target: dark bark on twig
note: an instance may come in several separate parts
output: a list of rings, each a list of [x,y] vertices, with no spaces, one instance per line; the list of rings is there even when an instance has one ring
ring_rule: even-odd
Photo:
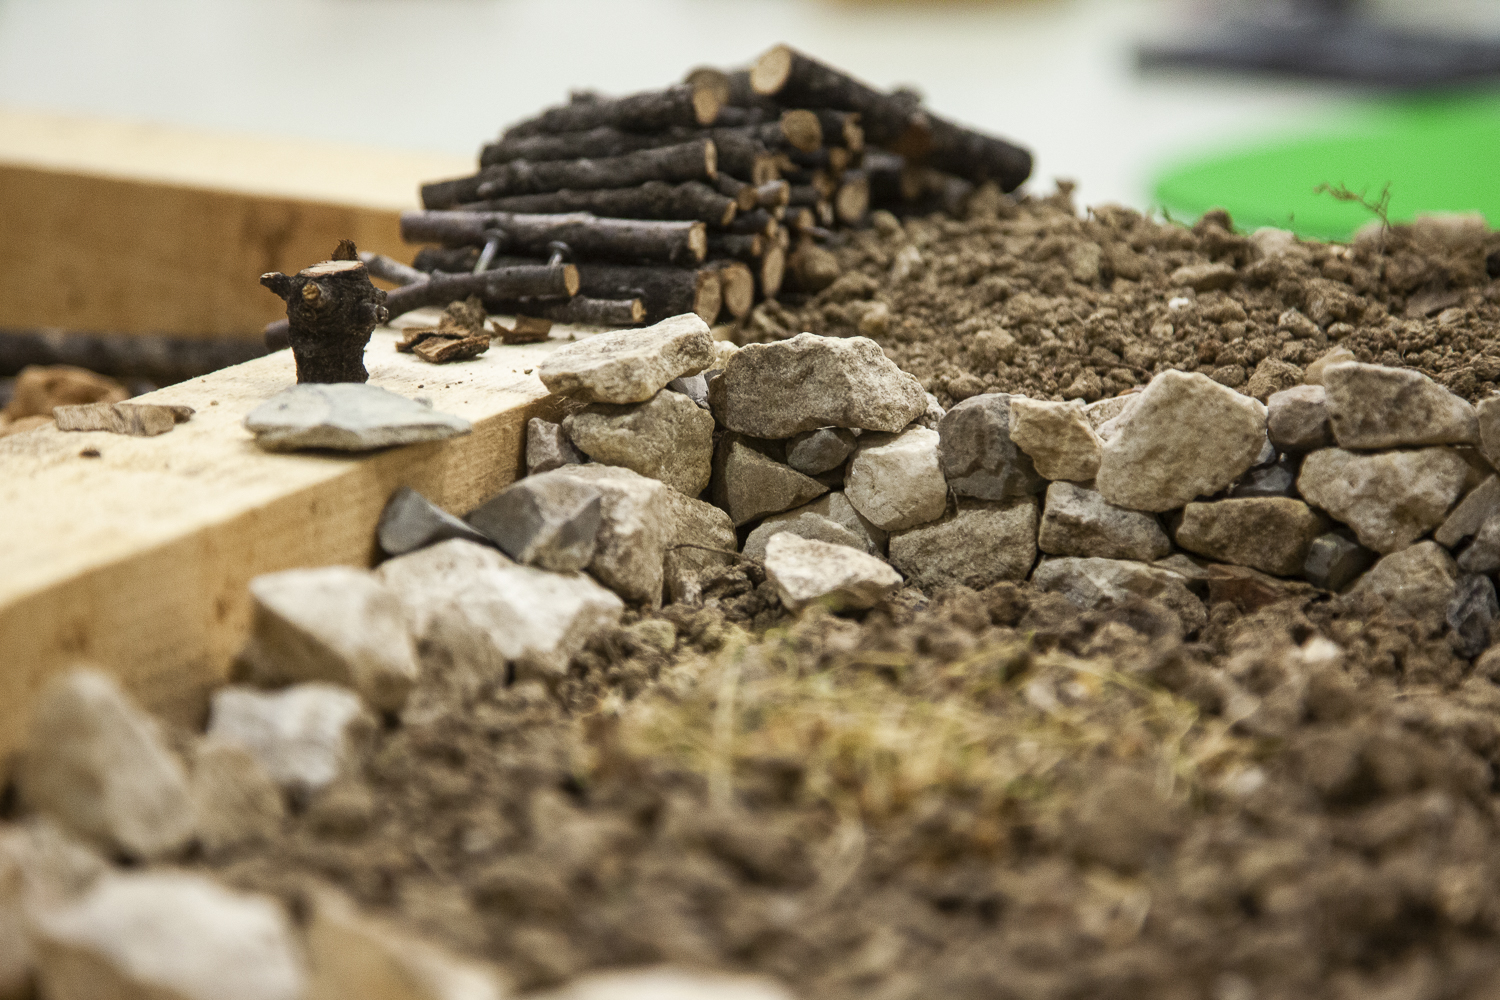
[[[490,167],[473,176],[428,184],[422,187],[423,205],[430,209],[448,208],[460,204],[514,195],[552,192],[567,189],[596,189],[633,187],[654,180],[678,183],[696,180],[712,181],[717,175],[716,149],[711,141],[700,139],[670,146],[648,149],[608,158],[541,162],[515,161]]]
[[[40,330],[32,331],[0,331],[0,377],[14,376],[29,365],[71,365],[120,379],[146,381],[158,386],[170,385],[263,356],[267,352],[262,342],[237,338],[182,338],[151,335]]]
[[[414,267],[399,262],[385,255],[363,252],[358,255],[372,277],[397,285],[398,287],[412,284],[427,280],[428,275]]]
[[[551,108],[535,118],[517,124],[506,131],[508,137],[583,131],[602,126],[614,127],[626,131],[655,132],[676,126],[708,126],[715,120],[722,102],[712,87],[696,87],[684,84],[658,91],[641,93],[619,98],[594,98]]]
[[[363,350],[374,328],[388,319],[387,293],[372,285],[365,265],[357,260],[341,259],[321,262],[290,276],[277,271],[263,274],[260,283],[287,303],[288,342],[294,353],[298,383],[365,382],[369,376],[363,364]],[[338,256],[354,256],[353,243],[340,244]]]
[[[708,270],[638,266],[634,267],[588,264],[579,265],[582,294],[592,297],[613,299],[639,297],[646,308],[645,322],[654,323],[674,315],[695,312],[711,325],[717,319],[722,303],[721,285],[716,274]]]
[[[734,318],[738,319],[748,315],[754,304],[756,289],[755,275],[748,266],[738,260],[711,262],[704,267],[717,273],[720,281],[723,306]]]
[[[710,138],[715,141],[718,171],[756,183],[775,179],[773,160],[766,146],[745,128],[701,129],[674,129],[664,133],[638,134],[605,127],[585,132],[508,138],[486,145],[481,152],[480,166],[486,168],[523,160],[531,164],[582,159],[614,158],[638,152]],[[477,196],[470,194],[466,200],[475,200]],[[477,179],[471,187],[477,190]]]
[[[728,232],[742,234],[753,234],[757,233],[771,235],[778,223],[766,209],[757,209],[740,215],[728,226],[722,228]]]
[[[790,184],[783,180],[777,180],[755,187],[757,205],[764,209],[783,208],[789,203]]]
[[[726,258],[748,262],[758,261],[763,254],[767,242],[766,237],[760,234],[748,234],[710,233],[708,237],[708,251],[711,258]]]
[[[721,171],[715,182],[716,188],[721,195],[734,201],[737,212],[750,211],[759,206],[755,187],[737,179]],[[719,225],[728,225],[732,218],[716,223]]]
[[[401,214],[401,233],[404,240],[415,243],[438,243],[448,246],[482,246],[499,233],[505,250],[512,254],[545,255],[553,242],[565,242],[574,253],[586,258],[611,260],[693,264],[703,261],[706,250],[705,224],[699,222],[601,218],[585,213],[538,215],[499,212],[427,211]]]
[[[520,302],[496,302],[492,311],[507,314],[534,316],[562,323],[609,326],[623,326],[638,325],[644,321],[646,314],[643,302],[638,298],[614,299],[601,299],[577,295],[565,302],[542,302],[531,300]]]
[[[910,168],[903,157],[886,152],[872,151],[865,154],[862,161],[862,169],[869,179],[871,204],[875,206],[895,206],[921,196],[921,187],[915,168]]]
[[[412,265],[418,270],[429,274],[433,272],[460,273],[469,273],[473,271],[479,257],[480,249],[472,247],[428,247],[418,250]],[[500,266],[498,261],[491,266]],[[528,264],[536,264],[534,260]]]
[[[569,298],[579,290],[578,269],[572,265],[543,265],[534,263],[486,271],[479,274],[434,272],[425,280],[384,294],[386,315],[381,323],[425,306],[442,306],[476,295],[488,299],[548,298],[557,299]],[[279,350],[289,344],[289,330],[285,320],[267,325],[264,336],[268,350]]]
[[[865,142],[864,128],[859,124],[860,116],[857,112],[843,111],[827,108],[811,109],[818,118],[823,132],[824,145],[841,147],[852,153],[858,153],[863,150]]]
[[[788,105],[860,112],[860,124],[870,142],[977,184],[992,179],[1007,193],[1020,186],[1030,174],[1033,161],[1029,152],[997,138],[987,136],[922,110],[916,96],[905,92],[883,93],[783,45],[764,53],[750,73],[754,90]]]
[[[714,225],[727,225],[741,207],[737,200],[726,196],[725,187],[726,178],[722,173],[714,183],[718,190],[704,183],[695,181],[674,185],[659,181],[650,181],[637,187],[578,191],[566,190],[551,193],[513,196],[461,205],[460,210],[471,211],[552,214],[588,211],[600,217],[675,220],[695,220]]]
[[[853,154],[841,147],[821,147],[811,152],[788,151],[783,153],[794,170],[806,170],[825,171],[837,175],[848,168],[853,160]]]

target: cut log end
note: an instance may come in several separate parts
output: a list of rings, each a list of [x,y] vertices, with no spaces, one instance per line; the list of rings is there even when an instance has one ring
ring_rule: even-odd
[[[723,308],[727,309],[734,318],[739,319],[749,314],[754,305],[756,286],[754,274],[747,265],[736,261],[715,263],[720,283]]]
[[[710,181],[718,177],[718,164],[717,145],[711,140],[707,140],[704,145],[704,154],[705,174]]]
[[[569,297],[577,295],[580,287],[580,275],[577,266],[569,263],[564,266],[564,282],[565,288]]]
[[[761,294],[763,298],[773,300],[777,298],[784,282],[786,261],[786,252],[780,245],[772,243],[765,250],[760,260],[759,274]]]
[[[750,80],[752,88],[756,93],[763,95],[775,95],[785,86],[792,70],[794,55],[793,49],[785,45],[778,45],[759,57],[750,72]]]
[[[690,70],[683,79],[684,83],[694,88],[695,92],[707,91],[713,94],[721,106],[728,104],[731,98],[731,83],[728,75],[722,71],[711,67],[701,67]]]
[[[310,278],[315,278],[355,271],[365,271],[365,265],[357,259],[352,260],[344,259],[334,259],[315,264],[303,269],[298,275]]]
[[[701,223],[695,223],[689,233],[688,238],[688,248],[695,262],[702,262],[707,254],[707,227]]]
[[[846,175],[844,184],[840,186],[834,200],[834,207],[838,221],[846,225],[855,225],[863,219],[869,207],[870,191],[868,178],[860,174],[851,173]]]
[[[707,323],[712,326],[717,319],[723,304],[722,284],[716,272],[709,270],[700,270],[698,274],[693,306],[693,311]]]
[[[810,110],[796,109],[784,112],[780,120],[781,131],[786,140],[795,148],[803,152],[810,153],[820,148],[823,143],[823,134],[820,122],[816,114]]]
[[[695,86],[692,97],[692,103],[695,117],[698,124],[704,127],[712,125],[719,115],[724,103],[723,98],[717,93],[713,87]]]

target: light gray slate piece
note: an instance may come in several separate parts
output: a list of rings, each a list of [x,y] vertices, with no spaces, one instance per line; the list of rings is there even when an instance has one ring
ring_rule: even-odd
[[[1285,455],[1272,463],[1251,468],[1231,489],[1228,495],[1233,498],[1251,498],[1296,497],[1296,478],[1301,465],[1295,455]]]
[[[269,898],[232,892],[206,877],[175,871],[142,871],[107,875],[78,900],[37,913],[33,930],[41,992],[52,1000],[303,1000],[306,977],[299,943],[283,907]]]
[[[1283,497],[1231,499],[1185,505],[1175,537],[1178,545],[1189,551],[1223,562],[1249,567],[1278,576],[1294,576],[1302,570],[1313,541],[1330,527],[1329,520],[1300,500]]]
[[[710,369],[695,375],[681,376],[670,381],[665,388],[669,391],[685,395],[701,408],[708,409],[707,386],[708,378],[719,372]]]
[[[1240,477],[1256,460],[1266,439],[1265,406],[1200,374],[1167,370],[1156,376],[1120,417],[1112,435],[1106,439],[1095,487],[1109,503],[1130,509],[1159,512],[1175,509],[1199,497],[1218,493]]]
[[[1168,569],[1134,561],[1097,558],[1049,557],[1042,560],[1032,574],[1031,583],[1041,590],[1060,593],[1077,606],[1086,610],[1105,609],[1133,597],[1159,601],[1177,614],[1186,633],[1198,630],[1207,623],[1207,613],[1201,601],[1192,593],[1184,576]]]
[[[783,532],[789,532],[803,538],[835,544],[845,545],[869,554],[863,540],[848,529],[825,516],[809,512],[804,507],[794,511],[767,517],[747,536],[742,552],[746,557],[763,560],[769,540],[773,535]]]
[[[316,449],[364,451],[398,445],[439,440],[469,433],[472,425],[464,418],[434,410],[414,400],[366,383],[303,383],[277,394],[255,408],[245,419],[245,427],[255,435],[255,444],[271,452]]]
[[[1031,458],[1016,446],[1010,435],[1011,395],[1003,393],[988,393],[971,397],[956,404],[941,420],[938,428],[942,472],[955,495],[987,500],[999,500],[1029,496],[1046,488],[1046,481],[1038,473]]]
[[[757,438],[781,439],[826,426],[853,428],[896,433],[923,414],[927,407],[926,395],[913,375],[903,372],[885,356],[878,344],[866,337],[832,338],[804,333],[782,342],[746,345],[727,362],[722,375],[709,382],[709,399],[715,417],[724,428]]]
[[[1444,615],[1456,591],[1458,568],[1451,557],[1442,547],[1431,541],[1424,541],[1384,556],[1362,576],[1350,591],[1350,595],[1369,595],[1387,606],[1393,614],[1419,621],[1428,621]]]
[[[1336,448],[1323,449],[1306,456],[1298,480],[1298,490],[1306,501],[1354,529],[1362,545],[1384,554],[1401,550],[1441,524],[1459,497],[1470,472],[1467,461],[1452,448],[1434,447],[1411,451],[1358,453]]]
[[[1489,576],[1481,574],[1467,574],[1460,577],[1446,611],[1446,620],[1456,639],[1455,645],[1460,655],[1470,658],[1477,657],[1489,647],[1491,630],[1500,614],[1500,602],[1497,598],[1495,586]]]
[[[155,721],[130,701],[113,678],[94,670],[76,669],[48,681],[34,704],[18,776],[22,800],[28,807],[105,850],[151,861],[168,856],[185,847],[194,830],[187,775],[179,759],[170,751]]]
[[[882,560],[851,547],[807,539],[783,531],[772,536],[768,542],[764,564],[768,581],[774,585],[784,605],[794,612],[816,601],[825,601],[837,608],[867,609],[900,588],[903,577]]]
[[[930,593],[937,588],[959,585],[980,589],[1002,581],[1020,582],[1027,577],[1036,559],[1037,509],[1035,498],[1027,497],[1015,500],[969,505],[944,519],[892,534],[889,544],[890,561],[914,585]]]
[[[1491,475],[1465,496],[1434,534],[1434,540],[1451,550],[1466,538],[1476,535],[1485,521],[1500,511],[1500,477]]]
[[[911,427],[897,435],[863,434],[848,467],[844,492],[849,501],[861,514],[883,530],[889,531],[912,527],[935,520],[943,515],[947,504],[947,488],[939,458],[940,433],[920,427]]]
[[[675,600],[702,570],[731,563],[737,548],[737,536],[728,514],[710,504],[684,496],[660,482],[619,467],[592,464],[566,467],[543,475],[550,477],[575,479],[597,488],[602,496],[602,521],[595,554],[588,567],[588,572],[627,601],[655,607],[661,604],[664,590]]]
[[[584,401],[621,404],[645,402],[675,378],[700,372],[714,363],[714,343],[707,324],[695,314],[682,314],[642,329],[620,330],[588,337],[550,353],[537,367],[537,374],[549,391]]]
[[[1323,385],[1302,385],[1283,390],[1272,394],[1267,401],[1267,418],[1270,441],[1279,450],[1293,452],[1313,451],[1333,444],[1332,430],[1329,421],[1326,390]]]
[[[1110,505],[1096,490],[1069,482],[1054,482],[1048,488],[1038,536],[1038,547],[1048,555],[1127,559],[1148,562],[1167,556],[1172,551],[1172,543],[1154,515]]]
[[[771,458],[736,434],[730,433],[722,436],[716,450],[711,493],[715,505],[727,512],[736,527],[762,517],[798,507],[829,491],[827,486]]]
[[[592,485],[572,479],[535,475],[517,481],[470,513],[467,519],[484,537],[518,562],[560,572],[580,571],[589,565],[595,554],[598,534],[602,523],[602,493]]]
[[[378,711],[396,710],[404,703],[420,672],[413,641],[405,626],[398,597],[373,573],[350,567],[335,566],[284,571],[255,577],[249,584],[254,608],[250,639],[240,657],[257,683],[272,685],[306,681],[322,681],[351,688]]]
[[[1082,401],[1052,402],[1012,395],[1010,399],[1009,435],[1014,444],[1031,458],[1039,475],[1049,480],[1092,481],[1097,474],[1101,457],[1102,443],[1089,422]]]
[[[588,460],[572,445],[561,424],[538,418],[531,418],[527,425],[526,463],[528,476],[544,472],[569,464],[580,464]]]
[[[822,428],[797,435],[788,442],[786,452],[788,466],[811,477],[834,470],[843,464],[852,453],[857,443],[853,432],[842,428]]]
[[[271,780],[289,791],[306,796],[331,784],[354,759],[359,747],[370,739],[378,725],[355,695],[342,687],[321,683],[307,683],[269,692],[232,684],[217,690],[211,700],[208,735],[215,740],[244,748],[254,756]]]
[[[1473,406],[1418,371],[1345,361],[1325,367],[1323,374],[1330,423],[1335,441],[1342,449],[1357,450],[1454,444],[1477,444],[1480,439],[1478,418]]]
[[[1344,534],[1346,528],[1320,535],[1310,547],[1302,571],[1303,578],[1316,587],[1335,592],[1343,591],[1378,560],[1378,554],[1360,545],[1355,539]]]
[[[463,521],[433,504],[419,493],[409,487],[402,486],[394,493],[383,510],[377,526],[377,541],[382,551],[388,556],[397,556],[449,539],[460,538],[483,544],[490,544],[486,538]]]
[[[562,426],[575,447],[599,463],[627,468],[647,477],[660,480],[687,496],[696,497],[708,485],[712,471],[714,418],[684,394],[663,390],[644,403],[627,405],[593,404],[565,418]]]
[[[888,535],[856,510],[842,491],[835,491],[824,495],[806,505],[779,514],[767,516],[747,537],[742,552],[753,558],[763,558],[765,545],[770,536],[784,527],[802,536],[835,543],[851,544],[872,555],[884,557]],[[833,531],[824,521],[843,532]]]

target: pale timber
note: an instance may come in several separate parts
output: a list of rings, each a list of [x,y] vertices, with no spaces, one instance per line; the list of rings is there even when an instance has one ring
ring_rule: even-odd
[[[277,270],[288,274],[328,257],[341,238],[353,239],[361,249],[409,260],[412,252],[399,238],[399,213],[417,207],[419,182],[473,171],[472,157],[418,154],[306,141],[221,134],[169,126],[68,117],[0,108],[0,329],[51,327],[84,331],[258,338],[265,324],[283,315],[284,305],[258,285],[259,274]]]
[[[475,360],[435,366],[394,350],[397,332],[380,327],[365,354],[371,382],[471,420],[475,430],[467,436],[362,455],[268,453],[259,449],[241,423],[248,411],[295,381],[292,354],[284,351],[137,398],[136,402],[186,404],[197,411],[191,420],[156,438],[127,437],[106,432],[60,432],[53,426],[0,439],[0,761],[12,753],[24,736],[30,700],[47,678],[75,663],[96,664],[117,675],[145,705],[177,721],[200,722],[210,688],[224,681],[248,631],[250,607],[246,583],[257,574],[288,568],[338,564],[369,566],[374,558],[374,531],[380,511],[395,488],[409,485],[453,513],[464,514],[519,476],[522,470],[525,426],[531,416],[555,414],[556,397],[550,397],[533,371],[543,357],[580,330],[558,325],[547,343],[493,347]],[[402,326],[435,322],[437,313],[430,310],[403,317]]]

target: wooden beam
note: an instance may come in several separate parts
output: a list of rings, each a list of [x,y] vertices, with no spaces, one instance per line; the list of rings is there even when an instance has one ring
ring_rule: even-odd
[[[283,305],[256,284],[257,275],[274,269],[289,273],[327,257],[340,238],[353,238],[361,249],[410,258],[399,234],[399,212],[418,207],[417,185],[424,180],[473,171],[470,157],[414,154],[293,140],[272,140],[153,125],[51,116],[0,109],[0,322],[0,328],[58,327],[75,330],[257,338],[266,323],[280,316]]]
[[[377,516],[396,487],[411,486],[451,512],[465,513],[518,477],[522,468],[525,425],[530,416],[552,414],[555,404],[532,370],[571,330],[555,326],[551,342],[501,346],[471,361],[439,367],[395,351],[396,331],[379,328],[366,354],[371,382],[408,396],[428,396],[437,409],[463,416],[475,424],[470,436],[356,456],[267,453],[256,447],[241,422],[251,409],[296,379],[288,350],[137,398],[139,402],[184,403],[197,410],[193,419],[158,437],[136,438],[101,432],[65,433],[49,427],[0,440],[0,725],[0,761],[23,739],[30,700],[49,676],[75,663],[94,663],[114,672],[145,705],[183,722],[200,721],[210,689],[223,681],[247,634],[250,608],[246,584],[256,574],[300,566],[372,564]],[[410,321],[435,321],[431,311]]]

